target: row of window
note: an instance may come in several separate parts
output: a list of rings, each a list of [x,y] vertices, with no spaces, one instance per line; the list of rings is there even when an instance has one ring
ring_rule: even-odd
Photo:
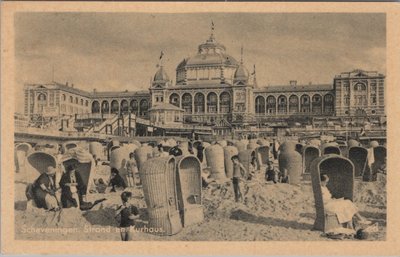
[[[82,106],[89,106],[89,101],[87,100],[82,99],[82,98],[80,99],[77,97],[74,98],[73,96],[69,96],[69,102],[71,103],[80,104]],[[66,94],[62,94],[62,101],[67,101],[67,97]]]
[[[289,104],[292,104],[297,105],[300,99],[300,101],[302,105],[306,104],[310,104],[310,100],[311,98],[313,104],[321,104],[323,99],[324,99],[324,103],[331,103],[335,100],[334,99],[333,95],[329,94],[325,95],[322,99],[322,96],[318,94],[316,94],[311,97],[308,95],[302,95],[299,100],[299,96],[293,95],[289,96]],[[276,102],[278,102],[278,105],[286,105],[288,101],[286,96],[282,95],[277,98],[273,96],[268,96],[265,100],[265,96],[257,96],[255,100],[257,104],[258,103],[263,103],[267,102],[268,104],[275,105]]]
[[[118,113],[122,112],[124,113],[128,112],[132,112],[136,114],[145,115],[143,114],[147,113],[149,107],[149,103],[147,99],[143,99],[139,101],[137,100],[132,100],[129,102],[126,100],[122,100],[120,104],[117,100],[115,100],[111,101],[111,105],[107,100],[103,100],[100,106],[100,102],[96,100],[92,102],[92,113]]]

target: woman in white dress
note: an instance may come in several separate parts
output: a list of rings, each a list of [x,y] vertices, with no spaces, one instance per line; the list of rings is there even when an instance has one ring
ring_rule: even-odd
[[[359,214],[358,210],[354,203],[350,200],[342,198],[338,199],[333,198],[329,190],[326,185],[327,185],[329,181],[329,177],[325,174],[321,174],[321,188],[324,205],[325,210],[329,212],[335,213],[338,219],[339,223],[343,224],[347,223],[348,227],[354,229],[352,220],[354,216],[357,218],[359,223],[366,224],[372,223]]]

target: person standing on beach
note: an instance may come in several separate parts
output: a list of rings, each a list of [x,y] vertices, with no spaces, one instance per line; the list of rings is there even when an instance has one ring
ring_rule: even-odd
[[[197,157],[201,163],[203,162],[203,158],[204,158],[203,154],[204,150],[204,147],[202,142],[200,142],[197,147]]]
[[[129,160],[128,160],[126,165],[127,173],[127,177],[128,187],[135,187],[135,175],[138,171],[137,169],[137,165],[136,161],[134,157],[134,153],[132,151],[129,155]]]
[[[120,230],[121,240],[124,241],[128,241],[132,240],[132,234],[134,229],[135,221],[135,220],[139,218],[139,211],[137,207],[130,203],[130,202],[132,198],[132,193],[126,191],[121,194],[122,205],[117,209],[117,213],[115,217],[119,216],[120,214]]]
[[[238,202],[243,200],[243,197],[240,188],[241,181],[243,181],[243,179],[246,173],[246,170],[242,164],[240,163],[239,158],[237,155],[233,155],[231,159],[233,163],[233,176],[232,180],[235,198],[235,201]]]

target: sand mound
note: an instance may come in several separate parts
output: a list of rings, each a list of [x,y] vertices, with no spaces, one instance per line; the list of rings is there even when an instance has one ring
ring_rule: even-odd
[[[368,204],[382,207],[382,206],[386,207],[387,202],[386,201],[386,187],[385,185],[386,183],[382,181],[368,182],[357,181],[355,184],[355,189],[354,202],[364,204]]]
[[[311,184],[307,181],[299,185],[279,184],[267,184],[261,180],[258,182],[250,182],[243,185],[241,190],[243,195],[244,201],[241,203],[235,203],[232,183],[218,186],[214,186],[205,190],[203,202],[205,210],[205,218],[209,219],[217,217],[222,218],[232,218],[232,213],[234,213],[239,209],[257,215],[278,217],[282,219],[295,220],[309,220],[315,217],[314,199]],[[384,182],[369,182],[355,181],[355,187],[354,202],[358,205],[370,205],[376,207],[386,207],[386,188]]]
[[[75,208],[63,209],[57,212],[50,212],[43,209],[33,208],[22,212],[22,221],[27,227],[46,228],[60,227],[65,228],[80,228],[91,224],[82,216],[82,212],[78,209]]]

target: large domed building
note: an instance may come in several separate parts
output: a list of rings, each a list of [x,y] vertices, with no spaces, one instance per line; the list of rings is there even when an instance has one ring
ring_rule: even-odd
[[[175,83],[173,83],[162,64],[162,58],[151,81],[149,91],[132,91],[88,92],[61,83],[41,84],[30,84],[25,86],[25,115],[41,117],[45,112],[53,118],[74,115],[76,120],[82,117],[83,123],[112,118],[117,115],[134,114],[143,121],[159,125],[184,123],[200,125],[210,125],[214,132],[220,134],[230,134],[233,127],[242,127],[247,124],[252,126],[259,125],[283,124],[290,120],[306,125],[318,119],[327,123],[329,119],[337,120],[340,125],[344,120],[352,122],[356,120],[373,122],[385,117],[385,75],[374,71],[366,71],[358,69],[336,75],[331,84],[313,84],[299,85],[294,79],[287,85],[279,85],[257,86],[255,67],[250,73],[244,62],[242,48],[240,60],[231,56],[224,45],[215,38],[213,31],[207,40],[199,45],[194,55],[184,59],[177,65]]]
[[[227,53],[225,46],[217,41],[213,33],[211,33],[210,37],[203,43],[198,46],[197,54],[191,57],[183,59],[178,65],[176,69],[176,82],[173,86],[164,72],[163,66],[161,65],[155,75],[150,88],[151,98],[152,104],[156,105],[161,102],[168,102],[184,110],[184,121],[214,124],[219,123],[231,124],[237,122],[243,122],[254,118],[254,107],[253,98],[254,80],[251,80],[249,72],[243,62],[243,54],[240,62]]]

